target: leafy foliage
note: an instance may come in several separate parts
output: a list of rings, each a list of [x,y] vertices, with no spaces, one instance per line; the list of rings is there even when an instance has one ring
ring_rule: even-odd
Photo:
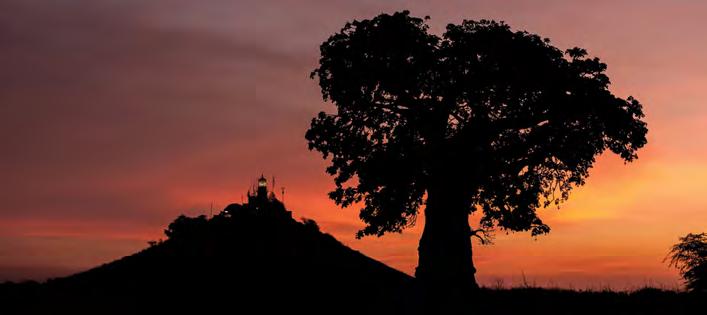
[[[589,58],[585,49],[575,48],[563,52],[550,44],[549,40],[523,31],[514,31],[505,23],[485,20],[450,24],[441,37],[429,33],[424,19],[413,17],[405,11],[349,23],[321,45],[320,66],[312,72],[312,78],[318,78],[323,98],[336,104],[336,114],[321,112],[314,118],[306,135],[310,149],[320,151],[325,159],[332,158],[327,172],[335,177],[336,188],[329,196],[343,208],[362,201],[360,217],[367,225],[356,236],[381,235],[387,232],[398,232],[414,223],[419,209],[430,188],[451,187],[463,198],[469,213],[482,210],[482,228],[498,227],[513,231],[531,231],[533,235],[547,233],[551,229],[535,214],[538,208],[556,205],[567,199],[572,188],[584,184],[596,157],[607,149],[629,162],[637,158],[636,151],[646,144],[647,130],[641,104],[631,96],[625,99],[614,96],[608,89],[610,82],[605,72],[607,66],[596,58]]]
[[[686,286],[690,291],[707,293],[707,233],[694,234],[690,233],[680,239],[679,243],[675,244],[669,252],[670,264],[679,270],[686,284]]]
[[[208,220],[205,215],[201,215],[197,217],[191,218],[184,215],[180,215],[179,217],[172,222],[164,232],[167,237],[171,239],[179,239],[184,237],[188,237],[192,235],[204,234],[207,228],[207,222]]]

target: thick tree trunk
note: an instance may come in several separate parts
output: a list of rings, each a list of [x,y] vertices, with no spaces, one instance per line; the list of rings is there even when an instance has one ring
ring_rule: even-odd
[[[418,249],[419,261],[416,271],[416,276],[431,303],[458,304],[468,300],[471,292],[478,288],[475,278],[475,269],[473,265],[470,231],[468,220],[468,191],[459,190],[458,187],[448,187],[453,185],[437,185],[445,187],[436,187],[428,189],[427,202],[425,212],[425,225]]]

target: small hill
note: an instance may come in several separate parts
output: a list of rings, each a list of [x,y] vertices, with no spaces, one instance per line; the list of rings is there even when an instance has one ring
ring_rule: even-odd
[[[13,291],[18,297],[12,301],[19,313],[66,314],[168,314],[173,313],[216,314],[266,314],[282,312],[302,314],[331,314],[354,313],[362,314],[399,313],[406,312],[403,301],[410,298],[411,277],[345,246],[330,235],[321,232],[315,222],[310,220],[296,221],[280,202],[272,198],[230,205],[220,214],[209,219],[203,216],[192,218],[180,216],[165,230],[168,240],[154,244],[140,252],[90,270],[64,278],[50,280],[44,284],[28,285]]]

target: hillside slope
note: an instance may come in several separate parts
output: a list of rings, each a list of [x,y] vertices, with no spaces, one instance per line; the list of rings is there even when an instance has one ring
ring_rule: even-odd
[[[282,311],[301,313],[326,313],[330,314],[353,313],[405,313],[403,300],[409,300],[412,278],[345,246],[329,235],[321,232],[313,221],[298,222],[278,203],[257,207],[252,204],[231,205],[220,214],[210,219],[181,217],[174,221],[165,232],[170,238],[138,253],[69,277],[51,280],[29,294],[22,294],[22,301],[14,300],[20,313],[94,313],[98,314],[179,313],[197,313],[258,314]]]

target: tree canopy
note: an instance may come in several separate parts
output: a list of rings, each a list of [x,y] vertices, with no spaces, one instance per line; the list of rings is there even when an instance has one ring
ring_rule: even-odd
[[[694,292],[700,292],[707,293],[707,233],[703,233],[695,234],[691,233],[679,239],[680,241],[672,247],[667,258],[670,258],[670,265],[678,269],[685,282],[687,289]]]
[[[335,177],[336,189],[329,194],[332,199],[344,207],[362,201],[360,217],[367,225],[356,236],[381,235],[387,232],[397,232],[414,223],[419,209],[430,187],[447,181],[467,197],[467,212],[482,211],[481,225],[487,228],[495,227],[515,231],[531,231],[533,235],[548,233],[549,227],[535,214],[538,208],[556,205],[567,199],[573,187],[584,184],[596,157],[607,149],[629,162],[637,158],[636,151],[646,144],[647,129],[641,104],[632,97],[621,99],[608,90],[610,81],[605,73],[607,66],[597,58],[591,58],[584,49],[574,48],[563,51],[551,45],[549,40],[524,31],[514,31],[506,23],[486,20],[449,24],[441,37],[430,33],[425,19],[413,17],[405,11],[349,23],[322,44],[320,64],[311,74],[318,79],[324,99],[336,105],[336,113],[319,112],[305,136],[310,146],[332,160],[327,172]]]

